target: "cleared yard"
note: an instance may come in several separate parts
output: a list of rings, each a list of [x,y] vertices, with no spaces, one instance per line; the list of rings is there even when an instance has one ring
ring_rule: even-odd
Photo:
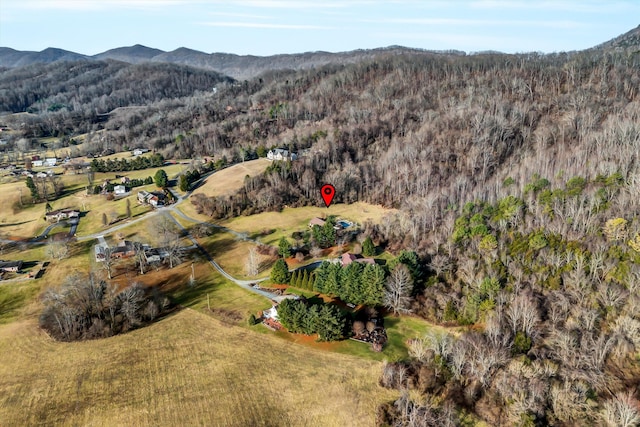
[[[262,158],[240,163],[215,173],[206,179],[204,183],[193,192],[193,194],[204,194],[209,197],[214,196],[219,196],[233,193],[242,187],[244,183],[245,176],[249,175],[251,177],[261,174],[271,162],[266,159]]]
[[[357,223],[368,221],[379,223],[384,215],[394,211],[378,205],[373,205],[362,202],[351,204],[338,204],[332,205],[328,208],[309,207],[295,208],[285,208],[280,212],[269,212],[248,216],[243,216],[220,222],[220,224],[235,231],[246,232],[253,238],[258,238],[263,243],[276,245],[281,236],[290,237],[293,232],[307,229],[309,221],[314,217],[325,217],[329,215],[334,215],[345,218]],[[268,234],[264,231],[271,232]]]
[[[274,425],[373,426],[377,404],[396,398],[396,394],[377,386],[380,363],[344,355],[320,352],[273,337],[226,324],[188,308],[148,327],[125,335],[102,340],[79,343],[57,343],[39,330],[34,319],[21,321],[0,327],[0,417],[6,425],[60,424],[65,425],[216,425],[223,426]]]

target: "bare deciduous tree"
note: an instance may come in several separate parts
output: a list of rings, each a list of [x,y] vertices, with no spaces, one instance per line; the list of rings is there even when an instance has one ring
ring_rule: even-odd
[[[259,255],[257,251],[256,247],[253,246],[249,249],[245,266],[246,275],[250,277],[254,277],[258,275],[260,262]]]
[[[627,391],[625,392],[617,393],[614,397],[606,401],[603,405],[602,418],[607,426],[616,427],[631,427],[640,425],[640,402],[634,398],[632,392]]]
[[[413,280],[407,266],[403,264],[398,264],[394,269],[387,281],[386,287],[383,299],[383,304],[388,308],[392,310],[394,314],[405,313],[410,311],[408,308],[411,300],[410,296],[413,288]]]

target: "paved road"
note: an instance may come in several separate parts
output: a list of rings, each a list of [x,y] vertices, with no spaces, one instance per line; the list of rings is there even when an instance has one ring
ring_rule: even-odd
[[[251,292],[277,302],[282,301],[285,297],[260,289],[255,289],[252,284],[261,282],[267,279],[245,280],[240,280],[235,278],[226,272],[197,241],[182,224],[181,224],[169,213],[173,213],[190,222],[207,225],[234,235],[238,240],[251,241],[259,244],[258,240],[249,239],[246,233],[241,233],[220,225],[202,221],[189,217],[181,211],[177,209],[178,205],[188,199],[192,191],[187,192],[184,196],[180,196],[170,190],[177,201],[173,204],[165,207],[159,208],[135,219],[129,220],[100,232],[84,236],[77,237],[78,242],[93,239],[97,239],[104,243],[104,235],[107,235],[129,226],[148,219],[153,216],[161,214],[171,219],[181,229],[192,242],[194,247],[198,249],[213,267],[227,279],[239,286]],[[215,172],[210,172],[202,177],[196,184]]]

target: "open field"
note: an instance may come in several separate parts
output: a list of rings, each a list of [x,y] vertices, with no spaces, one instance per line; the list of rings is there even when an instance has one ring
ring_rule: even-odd
[[[373,424],[376,405],[395,398],[395,394],[376,385],[380,367],[379,363],[343,355],[315,351],[274,337],[255,333],[225,323],[187,308],[146,328],[108,339],[77,343],[56,343],[38,329],[34,320],[24,320],[0,327],[0,417],[5,425],[49,424],[72,425],[142,425],[301,426],[314,425],[333,426],[354,425],[369,426]]]
[[[264,158],[252,160],[237,164],[217,172],[206,179],[204,183],[193,192],[193,194],[203,194],[209,197],[214,196],[219,196],[233,193],[243,187],[245,176],[248,175],[252,177],[258,175],[263,172],[271,162]]]

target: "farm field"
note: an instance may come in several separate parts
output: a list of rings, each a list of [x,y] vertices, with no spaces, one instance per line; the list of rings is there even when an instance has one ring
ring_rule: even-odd
[[[316,351],[275,337],[251,332],[190,309],[185,309],[146,328],[108,339],[76,343],[57,343],[37,329],[34,319],[24,320],[0,327],[0,418],[7,425],[45,424],[78,425],[217,425],[223,426],[276,425],[371,426],[377,405],[395,398],[396,394],[377,386],[380,363],[344,355]]]

